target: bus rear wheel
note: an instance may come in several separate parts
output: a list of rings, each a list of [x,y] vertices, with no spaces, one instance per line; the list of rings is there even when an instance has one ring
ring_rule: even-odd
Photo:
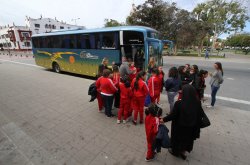
[[[59,73],[60,73],[61,69],[60,71],[60,67],[56,62],[55,64],[54,62],[52,67],[54,72]]]

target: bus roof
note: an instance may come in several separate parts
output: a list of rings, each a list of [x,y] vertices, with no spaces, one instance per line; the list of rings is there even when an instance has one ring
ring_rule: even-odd
[[[148,27],[142,26],[119,26],[117,27],[108,27],[104,28],[86,29],[73,29],[61,30],[53,31],[49,33],[45,33],[35,34],[31,36],[33,37],[50,36],[58,35],[73,34],[86,33],[103,32],[121,31],[125,30],[132,31],[138,31],[143,32],[150,31],[157,32],[156,30]]]

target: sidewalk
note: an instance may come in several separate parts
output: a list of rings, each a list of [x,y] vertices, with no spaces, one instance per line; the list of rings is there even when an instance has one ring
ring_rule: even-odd
[[[124,165],[142,165],[146,164],[159,165],[173,165],[177,164],[194,165],[247,165],[250,161],[250,112],[224,107],[218,107],[214,110],[204,109],[211,121],[211,126],[202,130],[201,134],[201,138],[194,142],[194,149],[188,157],[187,161],[175,158],[164,149],[162,151],[154,162],[145,162],[146,143],[144,125],[139,125],[135,126],[130,123],[117,125],[116,118],[109,119],[105,117],[103,113],[97,113],[97,102],[89,103],[89,96],[87,96],[87,90],[92,81],[77,77],[61,74],[57,74],[35,68],[22,67],[22,75],[20,69],[22,66],[12,65],[12,67],[4,67],[8,64],[0,64],[0,158],[0,165]],[[165,115],[168,109],[166,95],[162,95],[162,100]],[[166,124],[170,129],[170,123]]]

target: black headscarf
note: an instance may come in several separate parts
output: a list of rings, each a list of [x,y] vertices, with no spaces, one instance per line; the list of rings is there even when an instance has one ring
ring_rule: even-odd
[[[180,125],[190,127],[190,126],[194,126],[197,122],[198,112],[201,105],[200,106],[200,102],[198,99],[197,94],[195,88],[191,85],[187,84],[185,85],[184,85],[182,90],[183,94],[181,102],[181,106],[180,115],[179,121]]]

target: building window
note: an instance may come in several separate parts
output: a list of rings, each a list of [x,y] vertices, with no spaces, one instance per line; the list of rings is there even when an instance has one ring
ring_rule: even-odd
[[[70,29],[70,27],[67,28]]]
[[[64,27],[62,26],[60,26],[60,29],[64,29]]]
[[[24,42],[24,46],[26,47],[30,47],[30,42]]]
[[[45,24],[45,28],[48,28],[48,24]]]
[[[36,29],[37,28],[40,28],[40,24],[35,24]]]
[[[56,29],[56,26],[54,25],[52,25],[52,29]]]
[[[12,47],[11,43],[8,43],[7,47],[8,45],[8,47]]]

